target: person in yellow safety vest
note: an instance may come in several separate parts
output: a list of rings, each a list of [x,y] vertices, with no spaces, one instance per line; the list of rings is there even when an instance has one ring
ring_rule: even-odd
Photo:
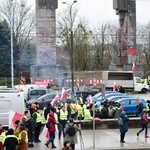
[[[0,150],[4,150],[4,146],[3,143],[2,143],[6,136],[5,130],[3,128],[1,124],[0,125]]]
[[[84,120],[84,112],[83,103],[79,102],[77,105],[78,115],[78,120]]]
[[[89,109],[90,109],[88,105],[84,110],[84,119],[85,121],[89,121],[92,120],[91,114]]]
[[[78,119],[77,118],[77,112],[78,114],[77,106],[75,102],[74,102],[70,105],[71,111],[71,118],[74,120]]]
[[[3,146],[6,146],[6,150],[16,150],[16,146],[18,145],[18,140],[16,136],[14,135],[14,131],[11,127],[10,129],[8,129],[5,139],[1,142],[5,145]]]
[[[44,127],[44,125],[45,125],[47,120],[46,119],[44,115],[44,113],[46,109],[46,107],[44,107],[42,112],[41,115],[41,123],[42,125],[40,126]]]
[[[114,117],[112,118],[118,118],[120,115],[122,111],[121,105],[118,103],[116,103],[113,109],[114,109]]]
[[[148,80],[148,78],[145,78],[144,80],[144,84],[145,84],[149,85]]]
[[[34,112],[32,116],[36,123],[35,132],[35,143],[37,143],[41,142],[39,139],[39,137],[41,129],[41,115],[40,110],[41,109],[37,108],[36,112]]]
[[[25,113],[23,114],[21,120],[23,124],[24,122],[24,125],[27,119],[28,111],[27,110],[23,112]]]
[[[19,141],[17,150],[27,150],[28,148],[28,137],[27,130],[25,129],[28,129],[24,126],[25,125],[21,123],[19,127],[20,127],[20,132],[18,137],[18,141]]]
[[[150,117],[150,100],[147,100],[146,107],[146,109],[148,117]]]
[[[64,106],[63,106],[58,114],[58,119],[59,123],[58,127],[59,133],[58,132],[59,139],[60,141],[61,136],[62,131],[63,133],[63,137],[65,137],[65,133],[64,130],[67,122],[68,114],[68,113]]]

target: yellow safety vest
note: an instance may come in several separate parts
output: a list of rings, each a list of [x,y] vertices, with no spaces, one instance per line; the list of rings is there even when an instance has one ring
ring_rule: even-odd
[[[150,107],[148,106],[148,102],[146,105],[146,111],[150,111]]]
[[[84,120],[87,121],[91,120],[92,118],[89,110],[88,109],[84,109]]]
[[[2,144],[4,144],[5,140],[8,138],[12,137],[17,139],[18,140],[16,136],[14,135],[8,135],[3,139]]]
[[[77,105],[78,113],[78,117],[79,115],[83,116],[84,112],[83,114],[83,107],[80,106],[82,105]]]
[[[37,123],[41,122],[41,114],[36,112],[37,115],[36,122]]]
[[[46,122],[46,120],[44,116],[44,112],[46,108],[45,106],[43,109],[43,112],[41,114],[41,120],[42,124],[45,124]]]
[[[71,107],[71,114],[75,114],[74,105],[75,104],[71,104],[70,109]]]
[[[5,140],[6,135],[5,131],[4,133],[3,131],[0,135],[0,142],[3,142],[4,138]]]
[[[24,131],[26,134],[25,142],[28,143],[28,136],[27,131],[24,130],[20,133],[19,134],[18,138],[19,142],[21,139],[21,135]]]
[[[65,112],[61,110],[60,111],[60,119],[63,120],[67,120],[68,112],[66,110]]]

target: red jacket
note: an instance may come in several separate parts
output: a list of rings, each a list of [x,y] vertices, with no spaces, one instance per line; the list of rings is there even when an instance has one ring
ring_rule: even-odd
[[[49,114],[48,122],[50,123],[50,127],[48,128],[48,132],[50,132],[54,131],[55,132],[56,131],[55,128],[56,121],[54,115],[53,111],[52,113],[51,111]]]

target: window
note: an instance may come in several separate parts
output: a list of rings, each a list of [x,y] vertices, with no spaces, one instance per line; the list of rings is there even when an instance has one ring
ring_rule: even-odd
[[[120,104],[123,105],[129,105],[129,100],[123,100],[125,101],[121,101]]]
[[[129,103],[133,104],[137,104],[138,100],[131,100],[131,102]]]
[[[46,90],[38,90],[38,95],[42,95],[41,96],[46,94]]]
[[[36,90],[32,90],[30,93],[30,95],[38,95],[38,91]]]

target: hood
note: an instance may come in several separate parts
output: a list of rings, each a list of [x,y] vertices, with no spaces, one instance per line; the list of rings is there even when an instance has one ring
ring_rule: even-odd
[[[49,117],[54,117],[54,113],[52,112],[50,112],[49,115]]]

